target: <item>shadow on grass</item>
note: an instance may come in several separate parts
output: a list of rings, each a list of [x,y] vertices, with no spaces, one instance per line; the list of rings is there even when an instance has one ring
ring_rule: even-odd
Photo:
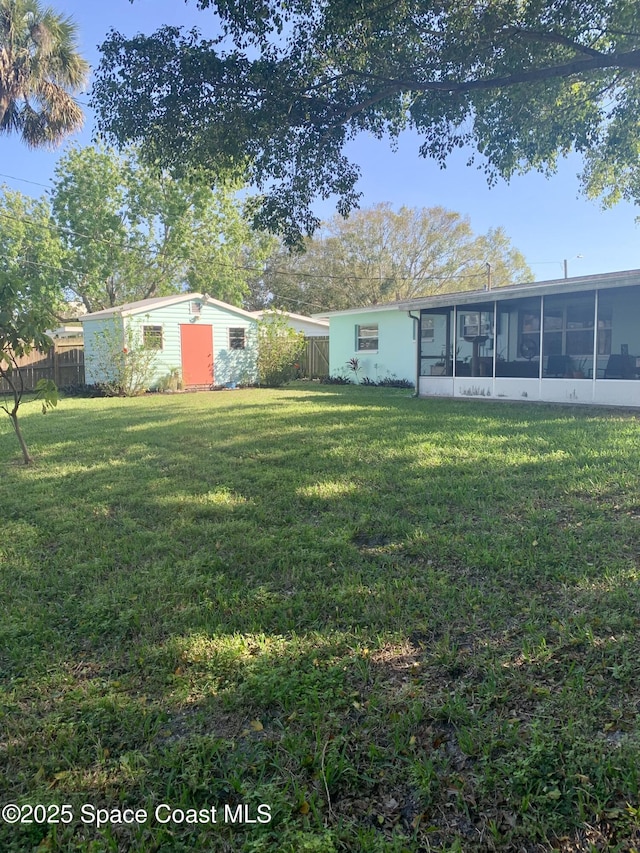
[[[443,844],[463,840],[468,850],[492,824],[508,849],[512,837],[540,839],[617,809],[620,833],[628,823],[623,800],[637,795],[638,739],[633,709],[638,701],[637,479],[634,418],[544,407],[410,400],[404,391],[314,390],[68,402],[59,419],[24,418],[39,458],[33,470],[3,465],[2,628],[4,798],[85,794],[104,803],[162,798],[198,807],[210,799],[271,798],[282,830],[321,837],[327,817],[347,822],[334,838],[352,849],[377,849],[355,837],[412,837],[423,815]],[[177,836],[186,849],[209,849],[213,835],[207,829],[197,847],[188,831]],[[439,819],[452,786],[461,792],[448,823]],[[116,843],[143,843],[133,830],[118,830]],[[165,844],[157,826],[145,844]],[[270,828],[256,830],[271,845]],[[3,434],[3,454],[14,449]]]

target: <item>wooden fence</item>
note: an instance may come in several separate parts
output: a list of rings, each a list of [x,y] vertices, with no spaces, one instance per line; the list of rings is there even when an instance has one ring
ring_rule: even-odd
[[[40,379],[51,379],[60,387],[83,384],[85,380],[84,363],[84,351],[81,339],[65,339],[55,341],[54,346],[46,352],[33,351],[18,361],[19,367],[25,390],[33,390]],[[307,337],[304,350],[300,360],[301,374],[307,378],[317,378],[329,375],[329,336]],[[8,391],[9,387],[5,381],[0,378],[0,393]]]
[[[319,336],[305,338],[305,348],[300,361],[302,375],[306,378],[319,378],[329,375],[329,336]]]
[[[24,390],[33,390],[40,379],[52,379],[58,387],[62,387],[84,383],[84,352],[82,340],[74,339],[56,340],[54,346],[46,352],[33,351],[28,355],[18,360],[19,369],[24,385]],[[0,379],[0,392],[5,392],[9,390],[9,386],[4,380]]]

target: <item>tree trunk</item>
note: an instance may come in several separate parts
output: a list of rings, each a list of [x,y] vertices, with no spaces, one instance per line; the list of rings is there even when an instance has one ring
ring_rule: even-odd
[[[10,99],[8,96],[0,97],[0,126],[4,118],[7,110],[10,104]]]
[[[18,420],[17,413],[14,412],[9,415],[10,417],[23,454],[24,462],[26,465],[31,464],[33,460],[30,454],[20,428]]]

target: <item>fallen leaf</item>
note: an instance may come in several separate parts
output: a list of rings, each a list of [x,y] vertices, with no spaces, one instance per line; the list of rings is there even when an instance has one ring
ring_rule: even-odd
[[[252,720],[249,725],[251,730],[255,732],[258,732],[263,731],[263,725],[260,720],[255,719],[257,720]]]

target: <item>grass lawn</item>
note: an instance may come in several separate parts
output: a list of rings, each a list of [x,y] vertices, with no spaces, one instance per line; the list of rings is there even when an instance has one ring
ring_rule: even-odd
[[[638,416],[626,412],[503,403],[411,399],[407,391],[299,384],[289,389],[64,401],[44,418],[35,402],[24,406],[23,430],[37,463],[25,468],[8,419],[0,420],[0,805],[16,803],[26,824],[0,823],[0,850],[13,853],[36,851],[239,851],[243,853],[400,853],[404,851],[632,851],[640,847],[640,465]]]

